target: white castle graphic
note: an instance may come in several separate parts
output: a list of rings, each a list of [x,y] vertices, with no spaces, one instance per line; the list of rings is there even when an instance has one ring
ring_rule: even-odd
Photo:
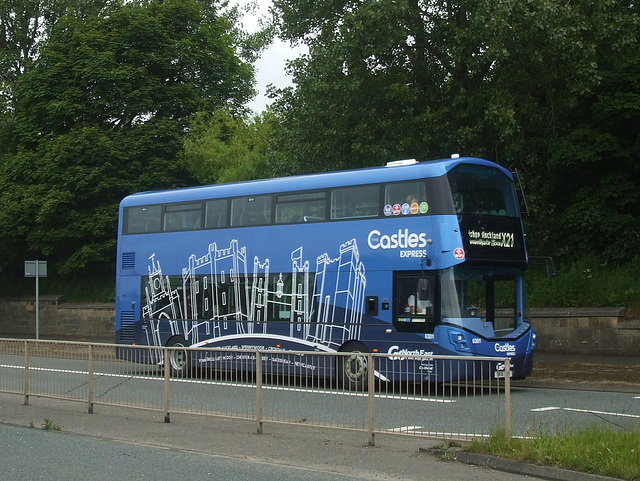
[[[235,238],[226,248],[218,248],[217,243],[211,243],[206,254],[201,257],[191,254],[180,278],[164,276],[155,254],[150,257],[149,276],[142,312],[143,320],[147,322],[147,340],[149,345],[161,346],[160,321],[168,321],[171,335],[180,335],[192,345],[199,345],[229,336],[256,336],[270,334],[269,328],[272,321],[289,322],[288,337],[292,340],[300,340],[325,346],[328,350],[335,350],[348,340],[359,339],[363,312],[366,281],[364,265],[360,262],[356,239],[340,244],[338,257],[333,258],[327,253],[317,256],[315,272],[310,272],[309,260],[304,260],[302,246],[291,252],[291,272],[270,273],[270,259],[262,261],[256,256],[253,261],[253,272],[249,275],[246,247],[241,247]]]

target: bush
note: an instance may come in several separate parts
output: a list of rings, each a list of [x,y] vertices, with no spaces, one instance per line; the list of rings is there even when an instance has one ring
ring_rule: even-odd
[[[558,266],[557,275],[553,280],[553,284],[549,286],[545,270],[538,265],[534,265],[527,271],[526,282],[529,303],[530,307],[626,307],[633,313],[640,312],[640,276],[636,275],[640,268],[640,259],[636,258],[626,266],[610,266],[591,258],[586,258],[570,265]]]

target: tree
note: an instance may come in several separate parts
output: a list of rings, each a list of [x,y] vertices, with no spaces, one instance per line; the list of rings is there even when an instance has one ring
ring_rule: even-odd
[[[424,160],[458,153],[484,157],[521,172],[535,219],[529,222],[531,247],[538,253],[578,256],[585,251],[603,255],[607,259],[634,255],[632,244],[612,241],[638,222],[639,212],[633,203],[638,187],[637,168],[631,160],[638,155],[638,134],[633,122],[621,122],[621,118],[636,119],[636,81],[630,82],[638,59],[639,16],[635,3],[628,0],[599,2],[547,0],[516,2],[508,0],[385,0],[362,2],[355,0],[274,0],[274,12],[280,22],[281,37],[308,45],[310,54],[290,64],[296,87],[279,91],[275,108],[284,121],[274,136],[291,161],[286,170],[313,171],[379,164],[390,159],[413,157]],[[589,218],[597,219],[598,227],[587,232]],[[588,179],[584,188],[575,180]],[[624,100],[614,90],[622,88]],[[625,146],[618,155],[616,145]]]
[[[221,109],[240,111],[252,94],[253,70],[236,55],[237,41],[231,32],[236,28],[211,5],[197,0],[150,0],[111,4],[98,15],[80,19],[76,16],[64,16],[58,20],[33,67],[22,75],[15,88],[16,107],[13,119],[16,141],[13,148],[1,160],[0,181],[3,209],[0,213],[0,231],[6,247],[4,262],[16,262],[22,255],[45,255],[60,274],[113,266],[118,202],[126,195],[134,191],[181,186],[194,182],[180,159],[187,125],[197,111],[214,112]]]
[[[105,5],[107,0],[4,0],[0,5],[0,104],[6,105],[11,103],[12,97],[11,91],[21,74],[29,70],[37,58],[42,44],[45,40],[59,17],[65,13],[71,13],[78,18],[82,19],[88,16],[97,14]]]
[[[185,141],[184,159],[189,171],[199,183],[209,184],[233,182],[271,177],[273,173],[269,163],[273,156],[269,154],[269,141],[273,115],[266,112],[250,120],[222,109],[212,115],[201,113],[190,126],[190,132]]]

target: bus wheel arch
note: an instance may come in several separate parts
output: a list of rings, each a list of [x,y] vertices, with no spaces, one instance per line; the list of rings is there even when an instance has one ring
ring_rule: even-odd
[[[189,344],[183,336],[176,335],[169,339],[166,345],[167,347],[171,348],[167,354],[167,366],[170,370],[172,376],[187,377],[191,368],[191,352],[188,350]],[[181,347],[185,349],[177,349]]]
[[[336,378],[339,386],[346,390],[353,391],[366,391],[368,383],[368,360],[367,356],[359,355],[369,353],[368,348],[362,343],[358,341],[349,341],[339,348],[338,352],[346,352],[353,353],[349,356],[341,355],[336,357]]]

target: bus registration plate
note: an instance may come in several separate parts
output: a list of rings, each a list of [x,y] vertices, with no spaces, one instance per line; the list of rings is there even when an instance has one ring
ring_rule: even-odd
[[[501,378],[505,378],[505,362],[501,362],[496,365],[494,373],[494,378],[498,379]],[[510,365],[509,373],[509,377],[512,378],[513,376],[513,366]]]

